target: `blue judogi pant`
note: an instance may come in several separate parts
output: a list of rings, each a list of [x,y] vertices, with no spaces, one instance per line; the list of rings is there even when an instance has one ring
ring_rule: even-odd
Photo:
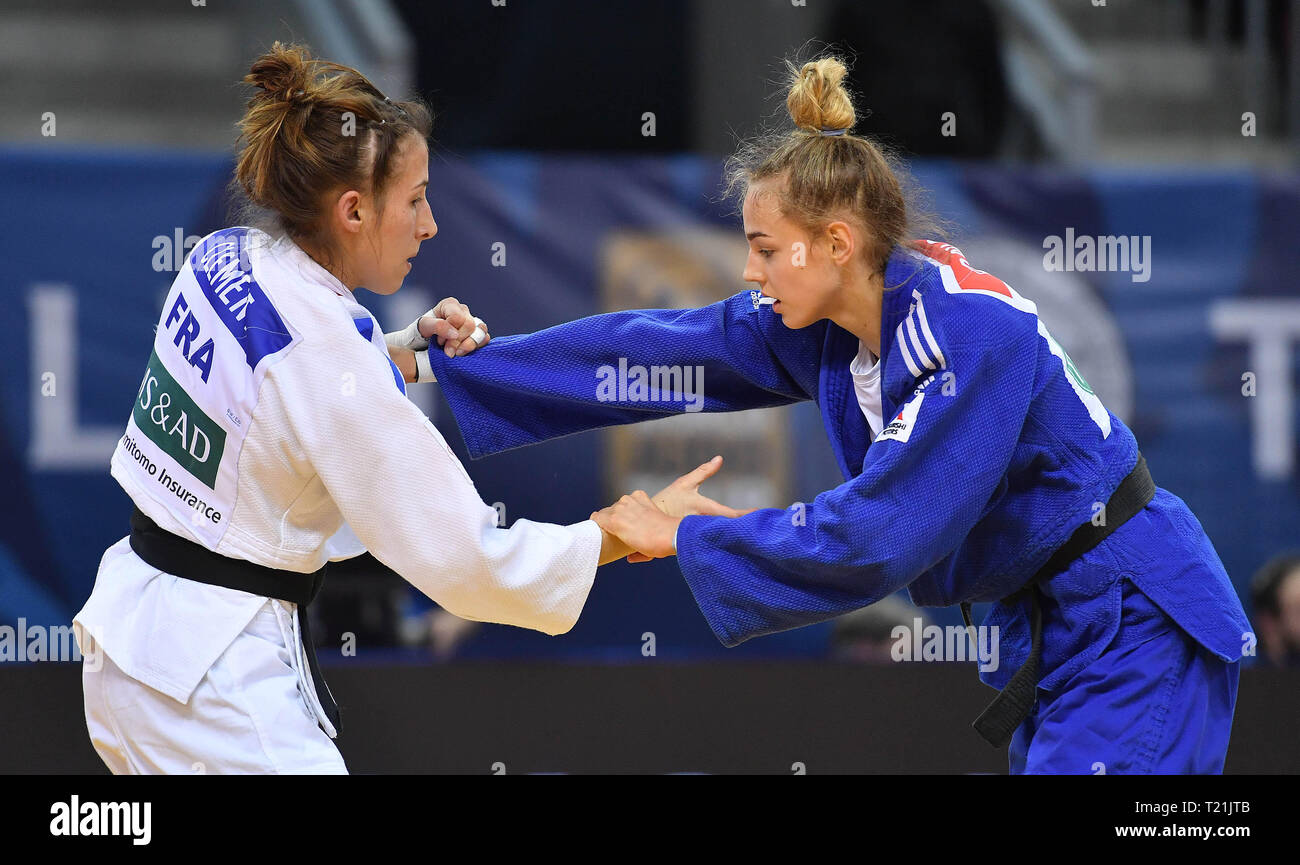
[[[1240,662],[1225,662],[1201,646],[1128,580],[1123,581],[1122,621],[1118,634],[1097,659],[1053,691],[1039,691],[1039,701],[1010,741],[1009,760],[1011,774],[1219,774],[1223,770],[1237,694]]]

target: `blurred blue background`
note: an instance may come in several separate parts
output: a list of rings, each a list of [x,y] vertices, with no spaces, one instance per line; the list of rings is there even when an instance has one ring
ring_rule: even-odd
[[[974,265],[998,274],[1041,306],[1044,318],[1103,398],[1133,429],[1159,483],[1187,501],[1210,535],[1244,598],[1250,575],[1276,551],[1295,542],[1300,519],[1300,482],[1295,465],[1297,404],[1290,400],[1280,435],[1288,463],[1262,467],[1256,407],[1279,382],[1260,379],[1256,397],[1243,396],[1242,374],[1253,369],[1249,338],[1215,333],[1213,310],[1296,300],[1292,268],[1300,226],[1300,180],[1290,175],[1246,170],[1072,170],[918,159],[913,166],[917,181],[933,192],[935,209],[961,225],[956,239]],[[18,205],[0,215],[8,290],[0,298],[7,336],[0,345],[0,460],[11,491],[3,503],[0,619],[66,623],[88,594],[103,550],[126,533],[130,502],[105,470],[147,358],[161,298],[170,284],[174,237],[198,237],[222,226],[221,194],[231,166],[224,154],[47,152],[10,149],[0,159],[0,182]],[[447,294],[464,300],[500,334],[534,330],[606,308],[603,254],[612,237],[718,236],[722,257],[744,249],[736,219],[716,200],[720,164],[712,158],[626,156],[602,159],[486,153],[432,164],[430,198],[440,229],[397,296],[361,295],[386,325],[395,329],[413,316],[393,309],[401,301],[418,309]],[[554,638],[506,627],[489,627],[464,645],[463,654],[637,658],[643,632],[656,633],[659,655],[721,655],[670,559],[640,566],[614,565],[602,571],[582,620],[570,634]],[[575,522],[612,498],[604,457],[607,432],[595,432],[466,463],[485,501],[504,503],[507,518]],[[1059,273],[1043,270],[1044,236],[1078,234],[1150,236],[1150,281],[1135,283],[1132,272]],[[813,406],[783,415],[789,450],[760,457],[790,463],[789,501],[804,500],[839,482]],[[825,655],[829,650],[829,625],[750,642],[726,656]],[[431,384],[422,396],[441,430],[465,460],[455,422]],[[743,289],[738,268],[706,289],[719,296]],[[710,456],[710,451],[675,456],[681,472]],[[735,461],[722,476],[746,465],[722,437],[718,448]],[[505,243],[506,266],[492,266],[494,243]],[[1293,389],[1300,351],[1286,354]],[[42,395],[44,374],[54,373],[54,392]]]
[[[484,0],[189,3],[11,0],[0,12],[0,65],[10,107],[0,114],[0,180],[11,204],[0,216],[6,284],[0,303],[7,326],[0,344],[0,464],[11,490],[0,506],[0,623],[66,623],[88,595],[102,550],[125,534],[129,503],[106,470],[147,354],[160,303],[188,243],[227,224],[225,196],[241,99],[236,82],[273,39],[304,39],[322,56],[360,67],[390,93],[419,92],[437,111],[429,197],[440,228],[398,296],[359,295],[393,329],[448,294],[467,302],[499,334],[530,331],[605,309],[703,304],[743,289],[740,223],[718,196],[722,161],[741,136],[783,115],[780,60],[830,45],[850,57],[859,127],[897,148],[973,265],[999,275],[1031,299],[1103,400],[1134,429],[1157,482],[1186,500],[1205,526],[1249,609],[1251,578],[1276,553],[1300,547],[1300,478],[1296,467],[1300,299],[1294,261],[1300,229],[1300,73],[1296,59],[1300,18],[1295,0],[1109,0],[916,0],[882,3],[697,0],[615,5],[588,0],[496,6]],[[340,568],[318,610],[321,640],[360,631],[363,656],[513,657],[640,658],[649,632],[663,658],[839,657],[836,624],[807,628],[724,651],[710,635],[672,561],[604,568],[578,627],[559,639],[494,625],[437,636],[436,613],[369,557]],[[633,467],[617,455],[615,432],[596,432],[466,464],[485,501],[500,504],[505,517],[574,522],[630,488],[667,480],[720,451],[729,462],[709,491],[738,505],[788,504],[840,483],[814,407],[806,405],[720,425],[698,416],[644,433],[655,464]],[[1051,271],[1044,257],[1052,238],[1126,236],[1151,249],[1144,270]],[[434,384],[412,392],[463,458],[460,436]],[[959,621],[955,609],[925,612],[939,624]],[[901,600],[888,615],[905,622],[914,613]]]

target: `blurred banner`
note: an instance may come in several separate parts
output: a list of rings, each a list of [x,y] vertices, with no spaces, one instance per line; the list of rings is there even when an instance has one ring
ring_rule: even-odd
[[[1300,178],[1247,173],[1171,171],[1061,171],[931,162],[912,165],[936,212],[960,227],[951,236],[974,266],[998,274],[1030,300],[1104,402],[1133,428],[1158,484],[1185,499],[1204,525],[1242,595],[1253,571],[1279,550],[1300,545],[1300,470],[1296,463],[1296,371],[1300,342],[1300,291],[1293,269],[1300,228]],[[0,296],[7,334],[0,342],[0,469],[7,481],[0,538],[0,624],[66,623],[90,592],[101,553],[126,533],[130,502],[108,474],[109,455],[121,435],[144,368],[163,297],[189,246],[223,222],[229,158],[162,153],[74,155],[0,151],[0,179],[12,202],[1,218],[7,289]],[[399,328],[444,295],[466,301],[497,335],[529,331],[611,308],[702,305],[749,287],[739,279],[746,250],[738,220],[718,196],[719,163],[695,157],[612,158],[487,154],[450,162],[434,156],[429,195],[440,232],[425,246],[403,291],[389,299],[358,292],[387,328]],[[787,505],[840,483],[814,406],[731,417],[690,414],[634,429],[590,433],[466,464],[482,496],[508,524],[519,518],[574,523],[633,487],[653,489],[719,452],[728,462],[706,491],[735,506]],[[727,652],[713,639],[671,561],[603,569],[579,626],[559,639],[505,627],[484,627],[467,654],[588,658],[820,656],[828,652],[830,625],[764,638]],[[434,385],[411,389],[463,459],[461,438]],[[438,489],[407,479],[413,507]]]

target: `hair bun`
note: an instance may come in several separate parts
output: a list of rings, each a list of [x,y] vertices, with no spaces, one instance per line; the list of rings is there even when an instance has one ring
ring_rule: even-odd
[[[313,99],[313,61],[309,51],[304,47],[295,45],[287,46],[278,41],[273,44],[271,51],[259,57],[244,80],[266,92],[271,97],[294,103],[310,103]]]
[[[842,82],[848,71],[846,66],[838,57],[830,56],[804,63],[800,68],[786,62],[791,79],[786,103],[791,117],[797,127],[811,131],[852,129],[856,116],[850,97]]]
[[[325,199],[332,190],[349,189],[369,192],[382,204],[385,186],[395,173],[409,136],[427,140],[433,120],[419,99],[392,103],[357,69],[314,57],[306,46],[275,43],[269,51],[256,59],[242,81],[252,90],[243,117],[239,120],[240,139],[234,182],[239,193],[254,208],[261,208],[274,214],[274,224],[295,239],[327,244]],[[253,224],[272,225],[254,213]]]

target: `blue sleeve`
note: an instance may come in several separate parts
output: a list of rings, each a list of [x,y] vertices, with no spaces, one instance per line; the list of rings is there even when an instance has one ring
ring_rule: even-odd
[[[955,549],[984,514],[1008,468],[1031,402],[1036,370],[1036,343],[1018,337],[980,346],[948,346],[947,368],[914,382],[912,394],[868,449],[861,474],[807,503],[797,503],[787,510],[763,509],[740,518],[685,516],[676,538],[678,564],[700,608],[718,639],[729,648],[753,637],[823,621],[870,604],[908,585]]]
[[[685,310],[638,310],[603,314],[573,321],[531,334],[494,338],[487,346],[467,356],[450,360],[434,349],[429,358],[473,458],[585,430],[696,411],[723,412],[774,406],[815,398],[819,363],[826,330],[825,321],[797,331],[788,330],[768,307],[755,307],[748,291],[705,307]]]

